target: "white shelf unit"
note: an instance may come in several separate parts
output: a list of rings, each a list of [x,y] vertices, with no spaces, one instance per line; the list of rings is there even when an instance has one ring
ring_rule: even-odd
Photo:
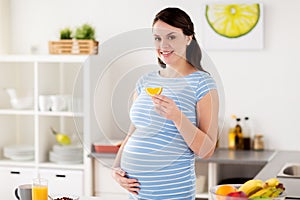
[[[83,195],[90,195],[89,189],[91,186],[89,174],[89,159],[86,158],[89,153],[85,147],[86,143],[84,142],[85,136],[83,105],[84,98],[83,89],[84,85],[83,80],[83,69],[87,67],[89,56],[60,55],[1,55],[0,59],[0,135],[1,139],[0,144],[0,167],[10,167],[29,168],[33,170],[35,175],[44,170],[53,171],[62,170],[66,174],[71,170],[81,178],[70,178],[73,180],[82,180],[78,194]],[[55,137],[50,130],[50,126],[59,131],[64,132],[70,135],[72,141],[83,145],[83,163],[79,164],[60,164],[49,162],[49,152],[56,143]],[[40,111],[38,99],[40,95],[53,95],[58,94],[62,95],[67,94],[72,96],[72,107],[67,111]],[[5,158],[3,154],[3,147],[10,145],[17,145],[20,144],[33,145],[35,149],[34,161],[15,161]],[[23,110],[13,109],[10,104],[10,99],[3,88],[15,88],[18,94],[24,94],[30,91],[34,101],[32,108]],[[69,183],[67,179],[64,182]],[[22,182],[22,179],[16,182]],[[6,198],[11,200],[11,197]],[[70,174],[66,177],[72,176]]]

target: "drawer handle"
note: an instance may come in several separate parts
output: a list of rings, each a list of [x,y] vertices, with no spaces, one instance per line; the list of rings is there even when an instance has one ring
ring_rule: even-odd
[[[20,172],[18,171],[10,171],[11,174],[20,174]]]
[[[61,178],[65,178],[67,176],[65,175],[61,175],[57,174],[56,177]]]

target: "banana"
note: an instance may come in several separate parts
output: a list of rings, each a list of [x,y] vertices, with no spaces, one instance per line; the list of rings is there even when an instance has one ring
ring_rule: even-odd
[[[269,188],[264,188],[249,196],[250,199],[260,197],[270,197],[276,190],[276,188],[274,187],[267,187]]]
[[[272,198],[268,197],[256,197],[254,198],[249,199],[251,200],[272,200]]]
[[[264,181],[259,180],[250,180],[244,183],[238,190],[238,191],[242,191],[247,194],[248,198],[252,200],[261,199],[268,199],[274,198],[280,196],[285,189],[284,185],[276,178],[271,178],[263,182]]]
[[[271,197],[274,198],[278,197],[284,190],[285,189],[280,188],[276,188],[276,191],[273,193],[272,193]]]
[[[280,187],[281,188],[277,188],[273,186],[273,187],[264,188],[255,193],[249,197],[250,199],[259,198],[257,197],[265,198],[269,197],[274,198],[278,197],[284,190],[284,189]]]
[[[261,196],[266,197],[271,197],[274,192],[276,192],[277,189],[274,187],[270,187],[268,191],[264,194]]]
[[[281,183],[279,182],[276,186],[276,191],[270,196],[274,198],[280,196],[282,193],[283,192],[285,191],[285,187],[284,187],[283,183]]]
[[[262,187],[264,182],[262,180],[258,180],[252,179],[253,180],[249,180],[243,184],[239,187],[238,191],[241,191],[245,193],[248,197],[262,189]]]
[[[267,180],[266,180],[263,185],[264,188],[271,187],[275,187],[280,183],[278,179],[276,178],[271,178]]]

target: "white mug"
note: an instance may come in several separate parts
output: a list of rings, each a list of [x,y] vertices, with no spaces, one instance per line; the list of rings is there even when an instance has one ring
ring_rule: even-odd
[[[49,95],[40,95],[39,98],[39,110],[42,111],[50,111],[51,105],[51,103],[52,105],[51,100]]]
[[[67,108],[67,103],[65,97],[62,95],[52,95],[50,96],[51,102],[51,111],[65,111]]]

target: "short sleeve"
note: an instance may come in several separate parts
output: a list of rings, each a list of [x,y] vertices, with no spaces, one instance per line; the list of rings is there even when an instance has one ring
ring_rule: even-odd
[[[210,90],[217,89],[217,86],[215,81],[209,74],[205,73],[203,73],[200,78],[197,89],[196,90],[196,96],[197,102],[203,98]]]
[[[139,96],[141,92],[144,87],[144,77],[142,77],[144,76],[140,77],[136,83],[136,90]]]

